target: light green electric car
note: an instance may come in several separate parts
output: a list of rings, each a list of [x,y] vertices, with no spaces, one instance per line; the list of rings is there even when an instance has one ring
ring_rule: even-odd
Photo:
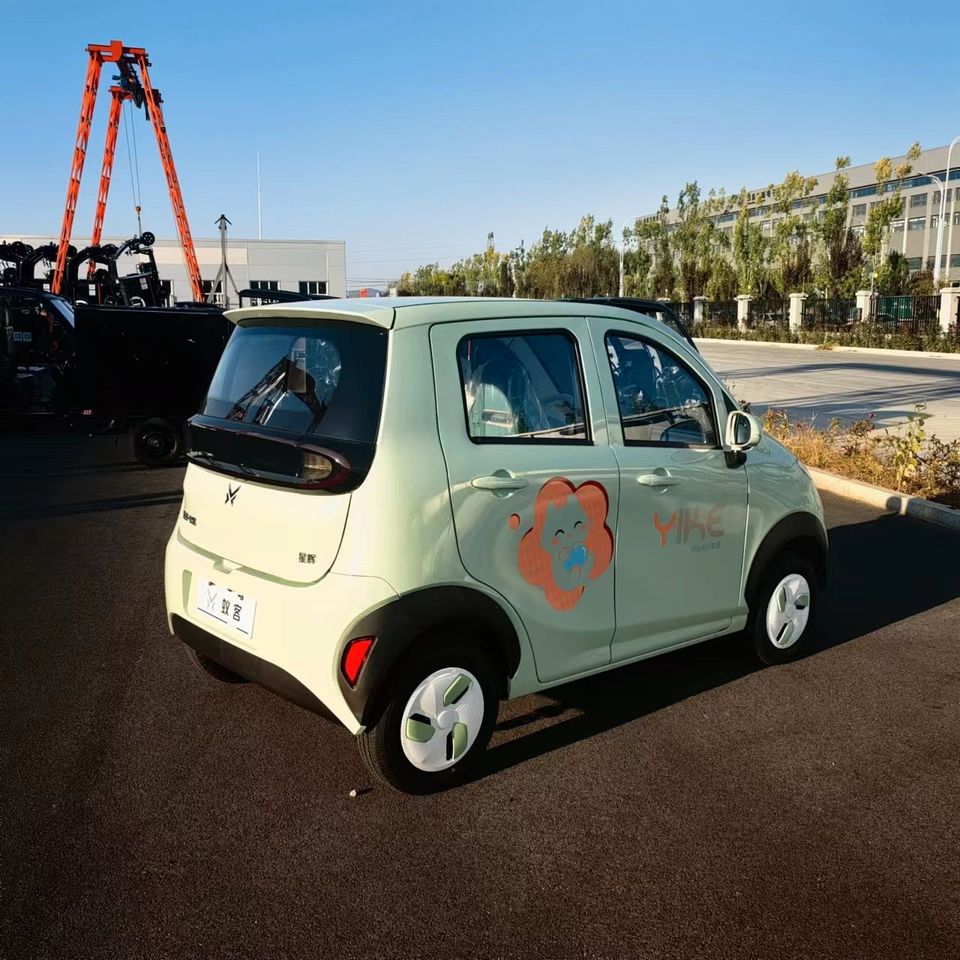
[[[595,304],[501,299],[383,299],[282,304],[232,311],[235,328],[199,414],[191,422],[182,510],[166,551],[166,598],[170,628],[207,672],[224,681],[252,680],[308,708],[332,715],[356,736],[369,767],[390,785],[418,793],[442,788],[463,777],[491,736],[500,702],[744,628],[762,661],[776,664],[797,656],[811,641],[827,567],[827,540],[819,496],[802,466],[737,405],[702,358],[666,326],[636,313]]]

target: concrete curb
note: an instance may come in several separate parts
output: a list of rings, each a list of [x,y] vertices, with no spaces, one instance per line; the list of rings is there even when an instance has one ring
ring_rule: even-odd
[[[807,467],[809,473],[818,488],[843,497],[859,501],[878,508],[938,525],[960,532],[960,510],[924,499],[900,493],[860,481],[854,480],[821,470]]]
[[[893,349],[843,346],[835,346],[827,352],[857,353],[880,356],[907,357],[926,359],[950,360],[960,364],[960,353],[949,353]],[[713,344],[729,344],[742,343],[751,346],[759,346],[808,350],[821,350],[818,344],[800,344],[775,341],[748,340],[720,338],[704,338],[696,337],[694,342]]]

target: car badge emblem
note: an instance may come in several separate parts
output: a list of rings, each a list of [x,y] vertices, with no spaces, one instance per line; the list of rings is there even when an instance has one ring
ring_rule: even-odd
[[[224,503],[232,505],[234,504],[236,496],[240,489],[239,484],[235,489],[232,485],[228,484],[228,489]]]

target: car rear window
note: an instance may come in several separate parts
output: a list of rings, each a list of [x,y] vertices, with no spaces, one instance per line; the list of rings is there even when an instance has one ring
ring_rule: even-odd
[[[382,400],[387,338],[386,331],[371,325],[339,321],[312,320],[308,322],[279,321],[248,322],[234,331],[213,378],[201,412],[206,417],[222,420],[235,427],[246,425],[258,432],[274,432],[371,443],[376,439]]]

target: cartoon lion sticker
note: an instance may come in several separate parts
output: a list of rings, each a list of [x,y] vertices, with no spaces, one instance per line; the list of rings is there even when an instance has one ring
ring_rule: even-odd
[[[613,555],[614,537],[606,524],[608,499],[605,489],[598,482],[588,481],[575,488],[566,478],[555,477],[544,484],[537,496],[534,508],[534,526],[523,535],[518,548],[518,567],[525,582],[543,589],[546,599],[555,610],[564,611],[572,610],[582,597],[587,581],[597,579],[607,570]]]

